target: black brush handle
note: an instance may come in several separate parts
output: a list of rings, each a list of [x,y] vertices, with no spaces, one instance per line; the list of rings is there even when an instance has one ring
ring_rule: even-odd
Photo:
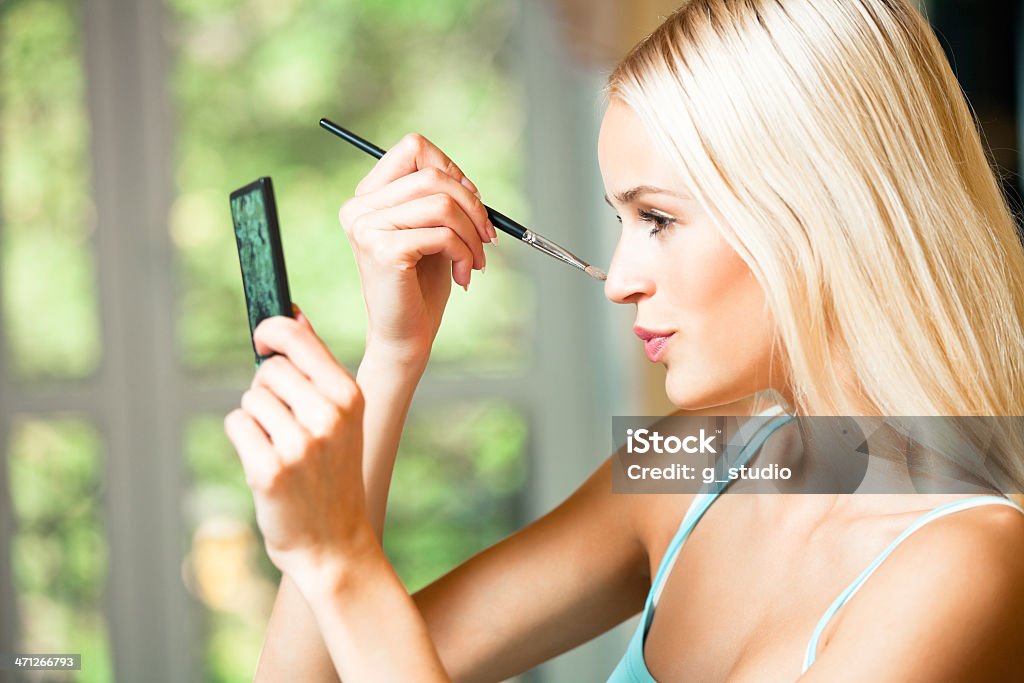
[[[318,125],[375,158],[379,159],[385,155],[385,150],[331,121],[325,118],[321,118]],[[523,239],[528,230],[522,225],[498,211],[484,204],[489,218],[495,227],[521,240]]]

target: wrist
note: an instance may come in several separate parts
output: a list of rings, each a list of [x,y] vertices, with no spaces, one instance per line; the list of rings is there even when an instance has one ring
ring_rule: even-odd
[[[428,363],[431,349],[430,345],[396,345],[383,342],[368,337],[363,357],[359,367],[359,373],[364,375],[366,371],[372,371],[374,375],[384,373],[416,382],[420,379]]]
[[[315,561],[310,562],[304,570],[297,572],[291,577],[311,607],[337,597],[356,592],[381,570],[382,563],[387,564],[387,559],[372,527],[368,524],[363,524],[345,552],[318,557]]]

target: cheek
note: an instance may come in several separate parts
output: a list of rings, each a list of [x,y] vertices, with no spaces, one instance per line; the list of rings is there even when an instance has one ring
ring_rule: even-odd
[[[770,343],[771,321],[765,310],[764,292],[747,265],[713,227],[708,226],[697,233],[690,235],[689,243],[681,247],[680,256],[672,273],[671,290],[678,305],[679,328],[690,347],[703,349],[698,355],[705,362],[717,359],[742,363]]]

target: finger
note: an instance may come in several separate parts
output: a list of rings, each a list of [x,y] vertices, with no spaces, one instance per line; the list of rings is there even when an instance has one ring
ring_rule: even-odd
[[[479,195],[479,190],[465,175],[459,167],[443,152],[423,136],[415,133],[410,133],[405,136],[381,158],[370,172],[364,177],[355,190],[357,196],[380,188],[398,178],[421,169],[431,167],[439,169],[463,184],[473,193]]]
[[[225,432],[239,456],[248,486],[254,490],[262,490],[267,488],[273,480],[280,468],[280,460],[267,435],[251,416],[242,409],[235,409],[225,417],[224,424]]]
[[[369,212],[357,218],[352,230],[353,240],[362,250],[367,243],[375,244],[379,236],[377,232],[393,233],[421,228],[445,227],[451,229],[465,245],[470,257],[467,264],[469,270],[483,268],[486,262],[482,243],[473,223],[450,195],[436,194],[410,201],[391,208]],[[409,253],[410,258],[402,263],[409,267],[415,266],[422,254]],[[463,252],[459,251],[459,259],[463,258]]]
[[[355,198],[359,205],[350,211],[359,213],[393,207],[411,200],[436,194],[446,194],[452,197],[473,223],[482,242],[490,242],[492,227],[485,207],[478,197],[455,179],[438,169],[432,167],[423,169],[402,177],[378,189]]]
[[[474,263],[473,256],[466,245],[452,229],[445,227],[426,227],[406,230],[380,229],[368,229],[360,241],[360,249],[371,253],[374,260],[378,263],[402,270],[412,270],[424,256],[439,254],[451,261],[452,275],[455,282],[464,288],[468,288]]]
[[[336,360],[319,338],[310,330],[294,319],[283,316],[272,316],[259,323],[253,335],[258,354],[265,355],[276,352],[286,357],[281,359],[269,358],[261,364],[256,376],[278,371],[279,366],[292,366],[316,387],[320,394],[339,407],[350,408],[357,397],[358,391],[353,378]],[[287,396],[282,396],[287,402]]]
[[[245,392],[242,397],[241,406],[246,413],[253,417],[270,439],[273,446],[280,455],[283,462],[290,462],[300,458],[304,450],[304,446],[309,440],[310,434],[288,407],[269,388],[258,386]]]
[[[305,326],[309,328],[310,331],[313,331],[312,325],[308,319],[301,310],[298,305],[293,302],[292,307],[294,319],[301,323]]]
[[[285,356],[274,356],[274,363],[265,362],[257,373],[250,391],[257,394],[252,400],[259,398],[265,393],[269,393],[286,413],[284,416],[279,413],[274,417],[278,419],[286,418],[298,424],[311,436],[322,437],[330,433],[336,425],[338,418],[338,407],[331,402],[310,379],[301,373]],[[287,427],[281,430],[287,440],[295,436],[287,433]],[[265,404],[262,408],[270,410]]]

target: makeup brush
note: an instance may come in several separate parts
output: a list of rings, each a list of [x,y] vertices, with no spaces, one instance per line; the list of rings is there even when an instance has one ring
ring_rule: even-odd
[[[525,227],[490,207],[485,205],[488,216],[495,227],[513,236],[538,250],[585,272],[592,277],[599,280],[606,280],[606,274],[601,270],[587,263],[567,250],[550,240]],[[326,118],[321,118],[318,125],[375,158],[379,159],[385,154],[385,150],[334,123]]]

